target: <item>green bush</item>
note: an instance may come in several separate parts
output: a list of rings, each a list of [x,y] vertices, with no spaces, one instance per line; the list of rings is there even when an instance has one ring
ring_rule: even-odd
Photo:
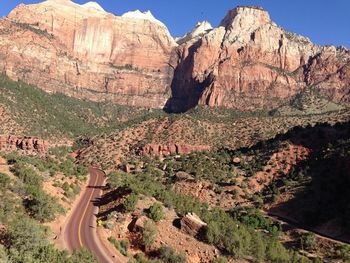
[[[0,172],[0,188],[4,189],[8,188],[9,184],[10,184],[11,180],[9,176],[7,174],[3,173]]]
[[[158,256],[163,262],[172,263],[186,263],[186,256],[182,254],[177,254],[173,248],[167,246],[163,246],[159,248],[157,252],[158,252]]]
[[[163,219],[165,215],[164,213],[163,206],[158,203],[154,203],[149,209],[149,214],[150,218],[156,222],[158,222]]]
[[[342,244],[338,244],[336,247],[336,254],[338,258],[342,259],[343,262],[350,262],[350,246]]]
[[[53,221],[56,217],[59,213],[60,214],[64,213],[62,206],[59,204],[58,199],[47,194],[42,190],[38,190],[34,191],[31,191],[29,199],[26,200],[25,203],[26,208],[31,212],[36,219],[44,222],[47,221]]]
[[[146,249],[150,248],[154,243],[156,241],[157,233],[157,228],[153,221],[149,220],[145,222],[144,228],[142,234],[143,245],[144,245]]]
[[[128,256],[128,251],[127,253],[129,245],[128,240],[126,243],[126,240],[123,240],[120,242],[115,239],[116,238],[110,237],[108,239],[121,254],[125,256]]]
[[[214,263],[227,263],[228,262],[226,258],[222,257],[220,257],[215,259],[211,262]]]
[[[312,251],[312,250],[316,249],[317,246],[316,237],[314,233],[308,232],[310,233],[306,233],[302,234],[300,238],[299,237],[300,247],[303,249],[308,251]]]
[[[134,211],[139,198],[139,196],[137,194],[133,193],[131,193],[124,202],[123,205],[124,211],[129,212],[130,212]]]

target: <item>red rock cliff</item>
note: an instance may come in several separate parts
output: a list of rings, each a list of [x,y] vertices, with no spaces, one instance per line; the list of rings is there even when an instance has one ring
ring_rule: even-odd
[[[21,79],[28,83],[36,85],[48,92],[60,92],[73,96],[98,101],[110,100],[121,104],[154,108],[162,108],[170,95],[170,87],[173,70],[169,64],[172,52],[176,44],[165,26],[152,20],[129,17],[118,17],[90,4],[79,5],[67,0],[49,0],[38,4],[28,5],[21,4],[0,22],[0,70],[13,79]]]
[[[147,13],[137,13],[120,17],[106,12],[96,3],[79,5],[67,0],[49,0],[38,4],[17,6],[8,16],[0,21],[0,70],[13,79],[19,79],[38,86],[48,92],[60,92],[80,98],[101,101],[109,100],[119,104],[155,108],[167,107],[170,111],[184,111],[198,105],[220,106],[242,110],[271,109],[289,101],[296,95],[311,86],[319,90],[321,94],[336,102],[349,104],[350,96],[350,52],[344,48],[315,46],[309,39],[286,31],[272,22],[267,11],[260,7],[238,7],[230,11],[217,28],[213,29],[208,25],[200,25],[193,34],[187,34],[188,39],[179,39],[180,46],[177,45],[165,26]]]
[[[194,39],[183,44],[177,49],[178,63],[173,82],[173,96],[170,105],[171,109],[177,111],[184,111],[199,104],[213,107],[220,106],[242,110],[271,109],[288,101],[298,93],[311,86],[319,89],[321,94],[336,102],[348,103],[350,96],[350,54],[345,48],[323,47],[315,45],[307,38],[286,31],[272,22],[267,11],[261,8],[253,7],[237,7],[236,9],[229,11],[219,27],[212,30],[199,39]]]

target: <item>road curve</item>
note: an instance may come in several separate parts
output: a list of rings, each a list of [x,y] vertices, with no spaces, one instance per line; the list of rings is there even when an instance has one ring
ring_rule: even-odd
[[[97,235],[96,228],[96,215],[98,212],[98,207],[94,206],[93,202],[101,196],[105,178],[104,172],[95,168],[89,168],[90,177],[87,188],[84,191],[78,203],[73,210],[64,229],[64,238],[67,248],[72,251],[84,247],[91,251],[96,257],[100,263],[111,263],[116,262],[116,259],[112,257],[106,248],[103,247]]]

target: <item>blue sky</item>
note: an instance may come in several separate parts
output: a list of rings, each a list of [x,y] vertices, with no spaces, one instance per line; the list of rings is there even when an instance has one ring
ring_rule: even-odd
[[[143,11],[147,10],[151,10],[155,17],[165,23],[168,27],[172,35],[179,36],[190,30],[196,22],[203,20],[207,20],[213,24],[213,26],[217,26],[228,11],[238,5],[259,5],[268,10],[273,20],[279,25],[290,31],[298,33],[308,37],[317,44],[332,44],[337,46],[344,45],[350,48],[350,0],[291,0],[199,0],[96,0],[105,10],[119,15],[127,11],[138,9]],[[41,1],[31,0],[0,0],[0,16],[4,16],[17,5],[22,2],[27,4]],[[89,2],[86,0],[76,0],[73,2],[82,3]]]

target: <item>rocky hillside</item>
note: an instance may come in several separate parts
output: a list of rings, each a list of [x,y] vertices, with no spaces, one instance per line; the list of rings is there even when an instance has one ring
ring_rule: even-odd
[[[286,31],[272,22],[267,11],[256,7],[238,7],[230,11],[218,27],[213,29],[208,22],[199,23],[192,32],[175,41],[164,24],[159,21],[149,12],[129,12],[122,16],[116,16],[107,12],[95,3],[80,5],[67,0],[49,0],[38,4],[17,6],[7,17],[0,20],[0,70],[11,78],[35,85],[48,92],[59,92],[72,96],[97,101],[111,101],[119,104],[152,108],[165,108],[170,111],[185,111],[198,105],[220,106],[242,110],[263,109],[271,109],[287,103],[295,96],[312,87],[328,100],[340,103],[349,103],[350,63],[350,55],[348,49],[329,46],[323,47],[315,45],[308,39]]]

